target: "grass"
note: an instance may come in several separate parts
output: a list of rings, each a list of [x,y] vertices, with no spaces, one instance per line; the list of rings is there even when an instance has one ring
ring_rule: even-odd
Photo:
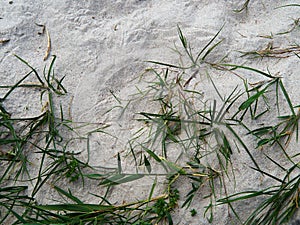
[[[298,162],[294,160],[297,155],[288,155],[287,149],[292,137],[295,136],[295,142],[298,142],[299,112],[296,112],[298,106],[293,104],[285,87],[282,78],[260,70],[242,65],[226,64],[219,60],[215,62],[205,60],[221,42],[216,40],[219,31],[198,54],[193,54],[190,46],[183,34],[182,30],[177,28],[183,51],[190,60],[191,65],[176,65],[163,62],[149,61],[158,66],[147,70],[140,79],[148,85],[144,90],[139,89],[138,92],[141,96],[140,102],[147,96],[147,101],[155,102],[159,109],[157,113],[142,111],[140,120],[147,125],[137,133],[131,145],[142,146],[142,151],[138,147],[136,152],[131,149],[134,159],[140,158],[145,160],[135,163],[150,167],[152,158],[154,162],[162,163],[162,159],[172,161],[166,165],[173,169],[165,168],[166,164],[161,165],[165,170],[166,174],[175,174],[179,177],[185,176],[190,180],[191,188],[188,192],[181,207],[190,207],[193,203],[193,199],[206,185],[212,193],[208,194],[211,203],[207,206],[205,214],[210,222],[212,222],[214,208],[221,204],[227,204],[229,208],[241,223],[252,224],[275,224],[289,221],[297,208],[298,200],[297,181],[295,177],[289,185],[289,189],[285,189],[287,181],[291,175],[297,175]],[[269,177],[284,186],[284,188],[270,187],[273,192],[255,191],[248,195],[242,192],[230,196],[227,190],[228,182],[235,182],[233,154],[238,154],[243,151],[247,154],[252,163],[249,169]],[[208,73],[208,78],[219,100],[203,101],[201,92],[196,92],[197,88],[189,89],[189,85],[203,69],[204,64],[213,69],[222,70],[239,76],[244,84],[244,90],[237,87],[227,96],[222,96],[217,86]],[[269,194],[272,193],[272,197],[265,202],[250,214],[248,219],[244,223],[234,208],[234,202]],[[266,154],[257,154],[242,137],[241,130],[246,130],[256,141],[256,149],[273,148],[277,151],[281,151],[285,157],[285,163],[291,163],[291,169],[286,169]],[[286,174],[283,179],[278,178],[269,171],[265,171],[261,162],[261,157],[271,162]],[[264,78],[264,82],[250,83],[239,75],[238,70],[245,70],[259,78]],[[263,126],[259,121],[263,118],[273,118],[277,121],[274,125]],[[284,115],[280,114],[288,108],[291,113]],[[295,200],[294,206],[289,205],[291,198]],[[253,129],[248,127],[256,123],[258,127]],[[276,202],[288,202],[284,206]],[[276,111],[270,106],[276,104]],[[172,123],[175,129],[170,128],[169,123]],[[298,49],[290,49],[294,54]],[[178,156],[174,159],[174,149]],[[272,211],[266,211],[265,208],[271,208]],[[279,205],[275,210],[272,205]],[[173,170],[175,162],[177,167]],[[189,158],[189,161],[181,160]],[[176,187],[176,181],[172,184]],[[144,133],[148,135],[145,139]]]
[[[272,42],[269,42],[266,48],[258,50],[246,52],[243,53],[243,56],[248,56],[252,58],[260,57],[261,58],[265,57],[282,58],[286,58],[292,56],[293,56],[298,53],[299,53],[300,49],[299,46],[293,46],[285,48],[282,48],[274,47]],[[288,33],[292,31],[286,31],[288,32],[284,32],[284,33]]]
[[[239,9],[234,10],[234,12],[240,13],[244,11],[245,9],[247,11],[248,10],[248,6],[250,2],[250,0],[246,0]]]
[[[289,222],[299,207],[299,154],[290,149],[291,143],[298,143],[300,111],[299,103],[293,103],[282,78],[246,65],[226,64],[226,55],[220,59],[215,55],[223,41],[220,37],[224,24],[203,47],[196,52],[185,36],[183,30],[178,26],[179,45],[173,49],[190,63],[184,64],[173,64],[166,62],[148,61],[152,65],[138,79],[137,92],[126,102],[111,92],[118,105],[107,111],[119,110],[122,115],[130,104],[142,104],[155,107],[156,111],[145,109],[136,113],[140,127],[128,142],[125,158],[133,161],[132,172],[127,172],[123,167],[123,150],[116,155],[116,167],[102,172],[89,164],[89,136],[96,132],[105,135],[111,135],[105,130],[110,125],[82,123],[66,119],[63,107],[57,104],[59,97],[65,95],[67,91],[63,84],[64,77],[58,78],[54,69],[56,57],[44,69],[42,74],[21,57],[15,56],[19,61],[27,66],[29,71],[15,84],[0,87],[5,93],[0,100],[0,164],[3,169],[0,173],[0,224],[133,224],[137,225],[160,224],[174,224],[174,211],[180,207],[189,211],[192,217],[198,215],[195,199],[205,190],[204,198],[209,203],[203,208],[204,215],[209,222],[214,222],[214,213],[222,204],[227,206],[228,214],[233,216],[241,224],[281,224]],[[31,117],[17,117],[6,108],[6,102],[18,88],[34,90],[40,95],[40,103],[41,112]],[[117,204],[108,199],[115,186],[138,181],[147,177],[152,177],[154,181],[146,198],[141,199],[137,195],[135,201]],[[257,173],[271,181],[262,189],[240,190],[235,168],[242,163],[239,159],[241,155],[249,158],[245,173]],[[71,189],[59,187],[60,182],[85,185],[86,180],[99,184],[99,188],[105,190],[105,195],[91,194],[99,203],[88,203],[73,194]],[[269,57],[284,59],[291,55],[297,55],[299,50],[298,46],[275,48],[271,43],[266,48],[244,53],[240,56]],[[230,92],[224,94],[214,76],[215,71],[235,76],[242,85],[238,85]],[[38,196],[46,185],[54,190],[61,198],[58,203],[40,204]],[[237,203],[247,203],[258,200],[258,206],[242,218]],[[78,141],[87,141],[87,149],[75,149],[72,143]],[[164,178],[164,188],[161,193],[155,194],[159,183],[158,178]],[[260,82],[250,83],[243,75],[245,71]],[[181,178],[187,181],[189,190],[181,191]],[[200,74],[204,74],[207,84],[202,92]],[[210,98],[205,98],[205,92],[212,89],[215,95]],[[245,1],[241,8],[236,11],[241,12],[247,8],[250,1]],[[83,126],[91,131],[82,134],[78,131]],[[28,183],[33,187],[29,194],[28,186],[19,184],[23,182]],[[36,174],[32,173],[34,166],[38,168]],[[39,160],[33,163],[32,155]],[[275,174],[274,168],[281,172]],[[92,125],[97,125],[96,129],[92,129]],[[273,123],[265,123],[269,119]],[[83,155],[88,155],[85,161]],[[272,171],[268,165],[272,165]]]

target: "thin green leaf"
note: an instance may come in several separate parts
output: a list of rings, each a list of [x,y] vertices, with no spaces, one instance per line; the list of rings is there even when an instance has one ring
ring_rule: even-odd
[[[198,54],[195,61],[197,62],[202,54],[210,45],[217,37],[222,30],[225,25],[225,23],[224,23],[217,33],[213,36],[213,37],[204,47]]]
[[[161,158],[154,153],[154,152],[149,149],[144,147],[144,149],[152,158],[158,162],[161,162]]]
[[[11,93],[11,92],[21,84],[32,72],[32,71],[27,74],[20,80],[14,85],[10,88],[10,90],[6,93],[4,97],[0,99],[0,102],[5,100]]]
[[[42,205],[34,206],[38,209],[45,210],[62,211],[81,212],[85,212],[104,211],[108,211],[113,209],[113,206],[106,205],[88,204],[56,204],[52,205]]]
[[[266,89],[266,88],[258,92],[250,97],[244,102],[240,105],[239,110],[244,110],[250,107],[250,106],[253,102],[257,101],[259,97],[265,93]]]
[[[232,67],[231,70],[239,69],[243,69],[247,70],[260,74],[269,78],[275,79],[276,77],[273,76],[260,70],[245,66],[230,64],[220,64],[221,66],[228,67]]]
[[[155,64],[169,67],[173,68],[182,69],[187,69],[191,67],[182,67],[166,63],[154,61],[148,60],[150,61],[145,61],[147,62]]]
[[[202,58],[201,59],[203,62],[207,56],[213,51],[213,49],[217,47],[223,40],[221,40],[218,42],[210,48],[209,48]]]
[[[68,192],[62,189],[57,186],[54,186],[54,189],[60,193],[61,194],[62,194],[71,200],[78,204],[83,204],[83,202],[79,199],[73,195],[72,194],[69,189]]]
[[[294,108],[292,104],[288,94],[281,80],[279,80],[279,86],[280,86],[283,93],[289,106],[291,111],[294,116],[296,115],[295,110],[294,112]]]
[[[177,24],[178,33],[179,37],[184,48],[187,48],[187,41],[182,32],[179,26]]]
[[[152,170],[151,165],[146,156],[144,154],[144,163],[146,168],[149,174],[150,173],[151,173]]]

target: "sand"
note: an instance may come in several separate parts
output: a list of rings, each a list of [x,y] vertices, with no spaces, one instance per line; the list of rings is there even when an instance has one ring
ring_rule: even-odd
[[[298,78],[299,60],[295,55],[285,58],[259,58],[241,57],[242,52],[264,49],[271,43],[274,47],[285,48],[298,44],[299,27],[286,34],[279,34],[293,28],[295,19],[299,18],[299,7],[275,8],[284,4],[295,3],[295,1],[250,1],[248,9],[238,13],[233,10],[241,8],[241,1],[233,0],[173,0],[153,0],[49,1],[14,0],[16,1],[2,1],[0,8],[0,40],[9,39],[9,42],[0,44],[0,75],[1,85],[12,84],[19,80],[28,71],[27,67],[15,58],[14,54],[20,56],[41,72],[44,66],[50,63],[53,55],[56,55],[55,72],[59,77],[66,76],[63,83],[68,92],[65,96],[56,98],[56,105],[62,104],[67,118],[73,121],[90,123],[111,125],[106,131],[115,137],[97,133],[90,136],[90,163],[95,166],[112,167],[116,165],[116,156],[118,152],[124,157],[130,140],[142,124],[135,121],[136,113],[147,110],[159,112],[157,108],[144,101],[136,102],[127,109],[124,115],[120,117],[121,110],[117,109],[107,112],[119,103],[112,95],[113,93],[125,103],[136,93],[137,78],[148,68],[154,65],[147,60],[152,60],[169,63],[178,63],[181,57],[171,49],[180,45],[177,26],[181,28],[184,34],[191,44],[193,51],[197,52],[224,26],[216,41],[223,40],[210,56],[209,60],[214,61],[227,55],[226,62],[232,64],[247,65],[283,78],[283,82],[288,90],[292,101],[295,105],[299,104],[299,94],[300,79]],[[216,98],[214,88],[207,86],[206,70],[210,73],[223,95],[229,95],[236,85],[243,89],[243,82],[238,77],[228,73],[202,68],[193,81],[198,82],[205,100],[212,100]],[[240,160],[235,164],[237,191],[250,190],[264,187],[269,182],[268,178],[248,168],[253,165],[247,154],[235,152],[235,157]],[[40,113],[41,105],[37,104],[39,97],[35,92],[21,91],[15,93],[7,102],[6,107],[15,111],[15,116],[32,116]],[[116,204],[133,200],[147,195],[152,183],[152,179],[141,182],[130,183],[116,188],[110,197]],[[209,203],[209,199],[204,199],[206,188],[196,198],[191,207],[198,211],[196,217],[191,217],[189,210],[178,208],[174,213],[174,224],[209,224],[203,214],[205,206]],[[98,202],[89,192],[100,194],[104,192],[94,182],[84,187],[77,184],[61,183],[74,190],[74,194],[83,198],[88,202]],[[229,214],[226,206],[215,208],[213,224],[228,224],[237,223]],[[235,205],[243,220],[258,202],[249,200],[246,205],[245,202]],[[51,202],[56,194],[47,184],[37,197],[41,203]],[[48,59],[43,61],[47,48],[47,33],[39,34],[43,29],[36,24],[44,24],[51,38],[51,50]],[[238,72],[251,83],[264,80],[264,77],[254,76],[248,71]],[[83,158],[86,157],[86,141],[73,144],[79,151],[83,151]],[[184,189],[190,187],[184,178],[178,185],[179,189],[183,189],[181,203],[184,198]],[[123,166],[130,171],[132,161],[124,158]],[[163,178],[157,190],[157,194],[164,190]],[[265,123],[272,123],[272,118],[266,118]],[[292,143],[291,148],[300,146],[296,143]],[[272,171],[272,165],[263,165]],[[278,173],[274,166],[274,174]]]

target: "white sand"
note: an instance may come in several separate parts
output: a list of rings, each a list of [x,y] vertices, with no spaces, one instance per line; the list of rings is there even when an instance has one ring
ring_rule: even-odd
[[[299,17],[299,7],[275,8],[284,4],[298,2],[277,0],[269,1],[250,1],[248,12],[237,13],[233,11],[243,5],[237,0],[173,0],[152,0],[47,1],[16,0],[11,4],[3,0],[0,5],[0,39],[11,39],[8,43],[0,45],[0,75],[1,85],[14,83],[29,70],[12,55],[17,54],[42,72],[43,65],[49,65],[51,57],[44,63],[43,59],[47,46],[46,35],[37,35],[41,28],[34,23],[46,25],[51,38],[51,55],[57,55],[55,70],[59,77],[66,75],[64,85],[68,91],[67,96],[56,99],[58,105],[62,102],[70,119],[76,122],[108,123],[112,126],[107,130],[119,139],[99,134],[91,136],[91,165],[111,166],[116,164],[115,154],[126,150],[128,141],[139,127],[139,123],[133,121],[135,113],[147,109],[148,105],[138,104],[130,107],[123,117],[119,120],[119,110],[113,110],[108,114],[102,115],[117,104],[110,91],[122,99],[129,99],[131,94],[137,93],[132,80],[152,65],[144,61],[152,60],[170,63],[177,63],[180,57],[170,49],[175,45],[180,46],[177,30],[177,24],[181,27],[195,52],[202,48],[224,24],[224,27],[217,40],[225,39],[210,56],[212,61],[219,59],[228,54],[227,63],[244,64],[265,71],[269,70],[271,74],[282,76],[294,105],[299,104],[299,59],[294,56],[282,59],[257,59],[241,58],[239,51],[251,51],[264,48],[272,41],[275,47],[284,48],[299,43],[299,29],[284,35],[275,35],[293,28],[294,20]],[[234,158],[239,159],[239,163],[235,164],[237,191],[263,188],[269,180],[248,168],[253,165],[247,154],[235,152]],[[208,203],[208,199],[204,199],[206,188],[198,195],[191,207],[199,211],[195,217],[191,217],[189,211],[178,208],[174,213],[174,224],[208,224],[203,215],[204,208]],[[111,197],[117,204],[123,201],[130,201],[148,194],[152,182],[147,181],[127,184],[116,188]],[[29,116],[39,114],[41,107],[32,103],[31,98],[37,94],[16,92],[7,104],[8,108],[16,110],[16,115]],[[210,72],[223,95],[228,95],[237,84],[243,89],[241,80],[229,73],[211,70]],[[98,202],[89,193],[103,194],[102,188],[94,184],[74,188],[71,184],[67,184],[74,190],[74,194],[85,198],[87,202]],[[215,98],[213,88],[206,85],[205,67],[195,78],[203,89],[204,98],[210,100]],[[214,224],[232,224],[226,206],[216,208]],[[236,206],[241,218],[245,218],[257,203],[249,201],[246,206],[243,202]],[[46,195],[39,201],[45,203],[52,200],[53,191],[47,184],[38,196]],[[240,75],[252,82],[256,82],[265,79],[245,71],[239,71]],[[182,182],[180,189],[189,188],[189,184]],[[78,143],[78,148],[85,148],[85,143]],[[273,165],[263,165],[271,171]],[[163,190],[163,185],[157,189],[157,194]],[[299,147],[299,145],[291,143],[291,147]],[[264,37],[272,35],[272,39]],[[26,106],[31,109],[25,111]],[[130,165],[124,165],[127,169]],[[279,173],[275,169],[274,174]]]

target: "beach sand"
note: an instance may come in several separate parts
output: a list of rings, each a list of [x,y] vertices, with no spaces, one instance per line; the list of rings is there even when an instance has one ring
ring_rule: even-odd
[[[284,58],[272,57],[241,57],[244,52],[265,49],[269,46],[282,49],[299,44],[299,27],[285,34],[280,34],[291,30],[299,16],[299,7],[278,7],[296,1],[250,1],[248,8],[240,12],[233,11],[242,7],[242,1],[234,0],[173,0],[149,0],[53,1],[14,0],[2,2],[0,6],[0,39],[10,41],[0,44],[0,75],[1,85],[14,84],[28,72],[29,68],[17,59],[14,54],[24,59],[42,74],[44,65],[48,65],[56,54],[55,73],[60,78],[65,76],[63,83],[68,92],[65,96],[55,97],[55,104],[58,110],[60,103],[65,111],[65,117],[76,123],[86,123],[93,124],[79,131],[84,133],[103,125],[110,125],[105,131],[111,134],[96,133],[89,135],[89,144],[90,164],[94,166],[115,167],[117,163],[116,155],[120,153],[124,169],[129,171],[134,169],[131,159],[125,156],[129,148],[128,142],[144,124],[135,120],[138,112],[146,111],[156,113],[160,112],[156,104],[149,103],[145,99],[131,103],[122,115],[122,109],[113,107],[126,104],[137,91],[137,87],[145,85],[138,82],[138,78],[149,68],[159,66],[146,62],[150,60],[178,65],[181,59],[188,61],[173,50],[175,46],[181,46],[178,34],[178,25],[188,40],[195,55],[220,31],[215,42],[223,40],[209,55],[207,61],[216,62],[226,56],[225,62],[229,64],[244,65],[281,77],[293,103],[299,105],[299,58],[293,54],[286,54]],[[232,167],[235,172],[235,183],[229,182],[227,189],[229,193],[262,189],[275,182],[268,177],[248,168],[253,164],[248,154],[235,148],[232,161],[236,163]],[[203,66],[192,80],[191,85],[198,85],[196,90],[203,94],[203,101],[212,101],[218,97],[206,74],[211,76],[223,96],[228,96],[237,85],[240,90],[244,88],[243,80],[233,74]],[[205,208],[211,201],[204,197],[209,194],[209,189],[206,185],[196,196],[189,209],[178,207],[173,213],[174,224],[209,224],[207,219],[208,215],[204,216]],[[40,115],[41,109],[39,95],[33,90],[15,91],[5,104],[8,109],[15,112],[14,117]],[[115,205],[148,197],[154,178],[151,177],[115,187],[109,197]],[[89,180],[83,188],[80,182],[70,183],[59,180],[58,186],[71,189],[75,195],[89,203],[100,202],[91,193],[101,195],[105,193],[97,183]],[[214,219],[211,224],[239,224],[225,204],[214,208]],[[40,204],[52,203],[54,199],[59,197],[47,182],[36,196]],[[259,202],[251,199],[233,205],[243,221]],[[183,203],[185,195],[190,187],[188,179],[178,179],[176,186],[181,192],[179,206]],[[265,77],[256,75],[247,70],[241,70],[237,73],[251,83],[267,80]],[[71,147],[82,154],[82,160],[87,158],[86,140],[72,143]],[[274,176],[281,176],[281,170],[268,162],[258,160],[262,167],[272,171]],[[160,176],[154,195],[163,194],[166,180]],[[259,158],[262,153],[253,143],[250,151]],[[46,60],[44,58],[47,51],[47,33],[51,39],[51,49]],[[30,172],[35,174],[39,164],[34,162]],[[274,118],[266,118],[260,123],[272,124]],[[246,131],[241,131],[247,142],[254,142],[251,138],[245,135]],[[290,148],[299,148],[299,144],[292,142]],[[193,208],[198,212],[193,218],[190,212]],[[34,188],[29,182],[28,194]],[[282,153],[274,152],[278,159]],[[46,25],[43,33],[43,27],[36,24]],[[176,151],[169,154],[175,157]],[[35,81],[33,77],[27,81]]]

